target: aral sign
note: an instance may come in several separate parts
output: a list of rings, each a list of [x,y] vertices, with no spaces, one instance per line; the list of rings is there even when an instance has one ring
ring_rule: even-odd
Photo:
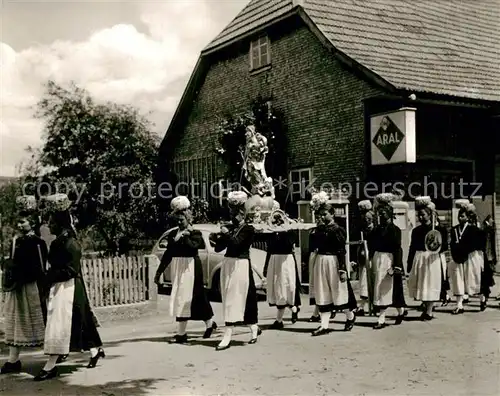
[[[403,108],[398,111],[371,116],[370,127],[371,165],[378,165],[398,163],[412,163],[416,162],[416,141],[415,113],[416,109],[412,108]]]

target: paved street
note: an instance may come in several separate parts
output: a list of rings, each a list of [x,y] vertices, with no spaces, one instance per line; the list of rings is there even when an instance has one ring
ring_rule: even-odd
[[[349,333],[342,332],[344,315],[340,314],[331,322],[332,333],[322,337],[311,337],[309,333],[316,326],[305,322],[312,312],[309,306],[304,307],[301,316],[304,320],[281,331],[265,330],[273,322],[274,311],[260,302],[261,323],[264,331],[256,345],[245,345],[251,336],[244,327],[235,336],[235,345],[227,351],[216,352],[214,348],[221,334],[210,340],[202,340],[203,324],[191,324],[189,329],[192,336],[190,345],[173,345],[166,342],[175,331],[175,322],[165,316],[153,316],[127,323],[104,323],[101,332],[107,356],[95,370],[84,369],[88,355],[73,354],[61,368],[62,375],[58,379],[41,383],[32,382],[32,376],[42,367],[44,359],[40,352],[24,357],[25,367],[22,374],[1,376],[0,393],[7,395],[232,395],[466,395],[500,395],[500,303],[492,299],[489,309],[478,314],[478,300],[472,300],[465,315],[457,317],[450,315],[452,306],[437,310],[435,320],[429,323],[415,320],[420,313],[412,309],[408,320],[400,326],[393,326],[377,331],[370,329],[376,318],[359,318],[353,331]],[[214,304],[216,319],[221,320],[221,304]],[[167,295],[158,303],[159,311],[166,310]]]

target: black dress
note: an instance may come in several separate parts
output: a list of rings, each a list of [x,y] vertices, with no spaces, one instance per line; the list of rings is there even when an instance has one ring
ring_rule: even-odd
[[[372,232],[369,239],[369,253],[372,260],[373,271],[375,274],[374,299],[374,306],[378,308],[385,308],[389,307],[401,308],[406,307],[403,285],[403,277],[404,273],[402,259],[401,236],[401,231],[399,227],[392,223],[386,226],[378,225]],[[381,253],[389,253],[393,255],[393,259],[391,264],[393,270],[397,268],[401,270],[394,272],[392,276],[388,275],[387,268],[383,267],[384,262],[373,259],[376,252]],[[392,297],[390,303],[377,303],[377,301],[388,301],[384,294],[392,289]],[[384,282],[389,279],[392,279],[392,287],[385,287]]]
[[[171,314],[176,316],[176,321],[181,321],[196,320],[207,321],[213,317],[213,311],[211,306],[204,285],[203,278],[203,269],[198,250],[206,247],[201,232],[197,230],[192,230],[189,235],[185,235],[175,242],[175,238],[176,232],[171,232],[168,237],[168,244],[157,273],[163,273],[171,263],[178,261],[178,264],[174,269],[176,273],[172,276],[173,285],[171,299],[175,302],[177,306],[190,306],[190,315],[186,315],[183,311],[175,309]],[[194,262],[194,269],[193,273],[184,271],[188,268],[184,268],[186,264],[184,258],[192,258]],[[192,291],[186,299],[186,294],[181,291],[185,287],[191,287]],[[194,279],[185,278],[194,276]]]
[[[81,247],[69,231],[65,231],[51,243],[48,259],[50,267],[47,273],[48,284],[52,285],[49,301],[49,308],[47,322],[47,328],[55,330],[46,332],[45,346],[44,350],[46,355],[68,354],[68,346],[63,343],[64,335],[56,330],[61,328],[59,322],[71,321],[71,335],[69,345],[69,352],[78,352],[85,351],[102,346],[102,342],[94,321],[86,292],[81,270]],[[66,317],[67,313],[53,312],[50,307],[59,307],[64,305],[64,301],[60,301],[62,297],[68,298],[66,294],[56,292],[65,288],[60,286],[73,279],[74,281],[74,290],[72,298],[72,307],[71,318]]]
[[[324,265],[320,262],[326,258],[328,262],[327,266],[333,264],[333,258],[336,257],[338,262],[338,270],[342,271],[346,271],[346,264],[345,260],[346,250],[346,232],[343,228],[336,224],[332,224],[326,226],[316,227],[312,233],[311,231],[309,244],[311,251],[317,253],[315,261],[312,265],[313,269],[313,285],[314,293],[310,298],[311,305],[317,305],[320,312],[329,312],[335,310],[342,310],[346,309],[353,310],[357,308],[357,301],[348,278],[346,282],[347,286],[347,303],[341,304],[334,302],[339,297],[332,291],[339,279],[339,274],[333,274],[333,279],[319,278],[315,276],[316,271],[315,268],[318,264]],[[327,294],[326,299],[333,299],[332,303],[324,305],[318,303],[318,291],[320,282],[322,285],[321,289],[324,291],[331,289]]]
[[[296,238],[294,231],[287,231],[285,232],[277,232],[270,234],[267,244],[267,251],[266,260],[264,268],[264,275],[267,276],[269,268],[269,263],[273,255],[285,256],[289,256],[286,260],[292,259],[294,264],[295,283],[294,300],[283,305],[275,302],[276,299],[287,300],[286,296],[277,296],[282,293],[278,291],[274,292],[274,296],[269,296],[270,288],[271,286],[271,291],[277,290],[285,290],[290,283],[286,277],[291,275],[286,273],[289,271],[284,271],[283,275],[277,277],[283,283],[280,285],[269,285],[273,280],[268,278],[268,301],[270,306],[276,306],[279,308],[291,307],[295,306],[297,307],[301,305],[300,293],[301,293],[300,281],[296,259],[294,250],[295,246]],[[288,295],[290,291],[285,292]]]

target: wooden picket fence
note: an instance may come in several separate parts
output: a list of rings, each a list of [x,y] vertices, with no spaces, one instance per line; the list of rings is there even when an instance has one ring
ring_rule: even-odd
[[[135,257],[117,257],[86,259],[82,263],[82,271],[85,282],[90,303],[94,307],[99,307],[117,305],[122,305],[147,301],[148,299],[148,263],[143,256],[137,256]]]

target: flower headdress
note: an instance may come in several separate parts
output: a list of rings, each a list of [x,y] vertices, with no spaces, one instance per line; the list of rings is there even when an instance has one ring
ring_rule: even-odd
[[[190,208],[191,204],[189,200],[186,196],[178,196],[174,198],[173,198],[170,205],[173,212],[179,212],[184,211]]]
[[[358,203],[358,207],[360,211],[360,212],[365,213],[371,210],[372,210],[373,206],[371,202],[368,200],[363,200],[359,202]]]
[[[228,204],[232,206],[239,206],[244,205],[248,198],[248,195],[243,191],[230,191],[228,195]]]
[[[311,208],[313,211],[317,211],[321,208],[326,206],[327,205],[330,198],[327,192],[323,191],[320,191],[320,192],[313,194],[310,203]]]
[[[465,206],[465,210],[466,209],[468,213],[473,214],[477,213],[476,212],[476,208],[474,204],[473,203],[469,203]]]
[[[460,209],[464,209],[467,210],[467,207],[470,203],[471,202],[467,199],[459,199],[455,201],[455,204],[456,208]]]
[[[37,202],[35,196],[29,195],[21,195],[23,196],[18,196],[16,199],[16,205],[19,211],[19,212],[30,213],[36,211],[37,207]]]
[[[59,193],[43,197],[43,200],[45,204],[45,209],[50,212],[58,212],[65,211],[69,210],[71,206],[71,202],[69,198],[66,194]]]
[[[387,205],[391,205],[391,203],[397,199],[396,195],[395,195],[391,193],[379,193],[375,198],[375,205],[378,206]]]
[[[426,209],[435,210],[435,204],[434,204],[429,196],[420,196],[415,199],[415,207],[417,210]]]

